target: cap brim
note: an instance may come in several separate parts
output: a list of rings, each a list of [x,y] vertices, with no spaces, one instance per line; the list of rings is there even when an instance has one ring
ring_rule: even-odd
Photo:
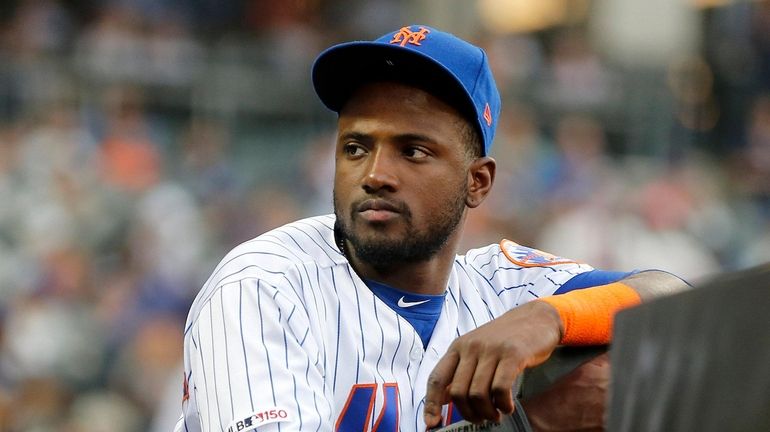
[[[331,110],[339,112],[353,92],[364,83],[376,81],[396,81],[422,88],[437,97],[444,100],[476,124],[476,112],[473,101],[461,82],[450,70],[423,53],[396,45],[392,45],[375,42],[361,41],[337,45],[328,49],[320,54],[313,66],[312,79],[315,90],[321,101]]]

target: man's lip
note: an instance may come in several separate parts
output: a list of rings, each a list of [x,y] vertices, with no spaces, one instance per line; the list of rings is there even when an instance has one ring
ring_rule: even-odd
[[[398,206],[385,200],[381,199],[368,199],[363,202],[357,206],[356,210],[359,212],[363,212],[369,210],[382,211],[386,211],[395,213],[399,213],[401,212]]]

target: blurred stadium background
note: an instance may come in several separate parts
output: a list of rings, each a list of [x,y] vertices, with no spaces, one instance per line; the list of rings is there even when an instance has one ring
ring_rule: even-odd
[[[114,431],[169,430],[176,417],[182,392],[181,331],[189,303],[218,260],[234,245],[292,219],[330,211],[334,117],[315,99],[308,76],[314,56],[328,45],[348,39],[369,39],[409,23],[429,23],[474,41],[488,50],[505,103],[493,155],[500,161],[496,188],[490,200],[473,214],[465,236],[468,247],[507,238],[608,269],[662,268],[693,280],[770,261],[770,1],[689,0],[368,0],[364,1],[316,0],[4,0],[0,5],[0,431]]]

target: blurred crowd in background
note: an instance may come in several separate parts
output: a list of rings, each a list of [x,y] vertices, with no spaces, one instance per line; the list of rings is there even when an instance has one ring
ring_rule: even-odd
[[[431,24],[469,39],[487,49],[503,98],[503,112],[492,155],[499,161],[496,185],[489,201],[471,214],[464,241],[469,248],[506,238],[607,269],[660,268],[693,280],[770,261],[770,2],[764,1],[505,0],[374,0],[350,2],[338,0],[125,0],[121,1],[13,0],[0,5],[0,431],[114,431],[169,430],[179,411],[182,393],[181,350],[183,322],[192,299],[220,258],[234,245],[296,218],[330,212],[335,117],[315,99],[308,75],[313,58],[325,47],[344,40],[370,39],[409,23]]]

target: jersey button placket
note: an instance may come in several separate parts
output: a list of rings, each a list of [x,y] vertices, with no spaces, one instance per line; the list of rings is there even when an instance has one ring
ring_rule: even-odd
[[[423,357],[423,351],[422,349],[418,347],[414,347],[414,348],[410,353],[410,359],[415,362],[421,361]]]

